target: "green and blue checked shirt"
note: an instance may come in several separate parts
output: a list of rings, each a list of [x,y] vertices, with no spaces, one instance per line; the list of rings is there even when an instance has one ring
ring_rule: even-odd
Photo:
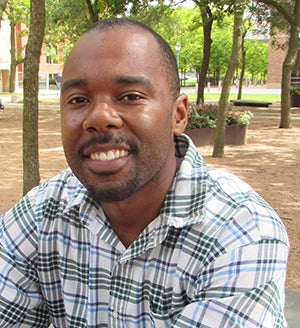
[[[288,239],[284,226],[272,208],[245,183],[228,173],[207,167],[188,138],[182,136],[175,139],[176,154],[181,160],[181,165],[166,197],[159,216],[151,222],[132,245],[126,249],[112,229],[101,208],[90,199],[85,189],[69,169],[29,192],[21,201],[0,218],[0,327],[47,327],[51,323],[56,327],[155,327],[159,328],[168,327],[262,327],[286,327],[283,310],[284,304],[284,287],[288,250]]]

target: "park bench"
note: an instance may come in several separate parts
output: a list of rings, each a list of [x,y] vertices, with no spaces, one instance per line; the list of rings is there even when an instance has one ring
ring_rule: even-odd
[[[244,106],[261,107],[268,107],[273,103],[265,101],[247,100],[243,100],[237,99],[235,100],[230,100],[231,104],[232,102],[234,106]]]

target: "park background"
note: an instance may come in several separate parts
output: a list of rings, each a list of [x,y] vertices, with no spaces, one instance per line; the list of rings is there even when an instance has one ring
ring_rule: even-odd
[[[218,102],[222,89],[222,83],[227,69],[234,37],[232,38],[234,7],[244,1],[211,2],[207,1],[179,1],[175,2],[153,1],[79,1],[55,0],[47,1],[0,0],[0,10],[2,3],[6,3],[5,11],[1,11],[0,50],[0,97],[6,108],[0,113],[1,153],[0,178],[1,182],[0,211],[4,211],[14,204],[22,195],[23,170],[22,163],[25,154],[22,152],[24,113],[23,101],[26,108],[26,97],[32,96],[23,92],[24,84],[24,70],[29,33],[30,17],[36,17],[32,11],[33,4],[38,12],[44,5],[46,10],[45,29],[42,25],[43,19],[34,20],[37,30],[44,30],[38,75],[39,103],[31,108],[32,112],[38,110],[39,169],[40,181],[44,180],[66,167],[60,139],[59,122],[58,90],[55,84],[55,77],[61,72],[65,59],[74,43],[85,28],[98,18],[123,15],[140,20],[151,26],[169,42],[177,58],[183,89],[193,101],[197,99],[196,82],[199,82],[205,47],[203,28],[206,19],[212,12],[211,55],[204,81],[205,85],[203,100],[207,102]],[[239,147],[226,146],[224,158],[211,158],[212,146],[206,146],[198,149],[210,165],[224,168],[236,174],[251,184],[278,212],[287,228],[291,243],[291,248],[286,288],[290,292],[300,292],[299,271],[300,240],[299,221],[299,154],[299,108],[291,108],[291,125],[285,129],[279,129],[282,106],[282,94],[283,64],[288,53],[293,29],[297,31],[298,53],[289,76],[291,84],[299,82],[299,9],[299,0],[283,1],[248,1],[243,27],[247,32],[244,38],[245,61],[243,66],[242,57],[233,75],[230,93],[230,98],[238,98],[238,87],[242,87],[242,98],[250,100],[263,100],[273,102],[269,108],[243,108],[252,111],[255,115],[248,129],[247,144]],[[241,75],[244,66],[245,71],[242,80]],[[33,62],[33,57],[28,56],[28,60]],[[32,124],[33,132],[36,127]],[[208,16],[202,16],[206,12]]]

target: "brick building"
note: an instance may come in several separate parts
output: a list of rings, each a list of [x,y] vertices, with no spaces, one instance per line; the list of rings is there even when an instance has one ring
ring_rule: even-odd
[[[279,89],[281,88],[282,64],[286,55],[286,50],[281,49],[276,46],[272,46],[272,43],[270,39],[269,41],[268,62],[268,73],[267,86],[268,88]],[[282,33],[278,33],[277,36],[277,40],[280,44],[284,44],[287,40],[287,38],[286,34]]]
[[[1,23],[0,36],[0,92],[9,92],[9,84],[10,64],[11,60],[10,53],[10,28],[9,21],[4,19]],[[39,74],[40,84],[40,88],[47,89],[49,88],[49,78],[53,78],[62,71],[62,64],[54,60],[51,56],[49,50],[44,46],[42,50],[40,61]],[[23,72],[24,66],[22,63],[17,66],[16,83],[16,90],[21,89],[23,85]],[[20,49],[24,48],[28,39],[24,37],[22,38],[16,38],[16,47]],[[20,25],[16,27],[16,33],[22,29]]]
[[[0,91],[8,91],[9,85],[9,81],[10,59],[10,29],[9,22],[5,20],[1,22],[0,39]]]
[[[271,40],[269,41],[268,64],[268,74],[267,87],[270,88],[281,89],[282,66],[288,49],[282,49],[277,46],[272,46]],[[300,37],[299,40],[298,54],[296,64],[293,70],[292,77],[292,81],[300,81]],[[283,32],[278,32],[276,36],[277,42],[283,45],[287,42],[287,35]]]

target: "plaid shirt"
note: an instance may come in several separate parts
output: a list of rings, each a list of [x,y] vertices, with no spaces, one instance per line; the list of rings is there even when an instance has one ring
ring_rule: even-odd
[[[160,215],[149,224],[134,243],[126,249],[115,234],[101,208],[88,197],[86,190],[71,172],[67,170],[34,189],[9,211],[0,218],[0,327],[47,327],[51,321],[55,327],[151,327],[286,327],[283,310],[284,302],[284,285],[288,251],[288,239],[284,226],[272,208],[246,184],[230,174],[207,167],[195,148],[186,137],[182,136],[176,139],[177,156],[181,158],[181,166],[165,199]]]

